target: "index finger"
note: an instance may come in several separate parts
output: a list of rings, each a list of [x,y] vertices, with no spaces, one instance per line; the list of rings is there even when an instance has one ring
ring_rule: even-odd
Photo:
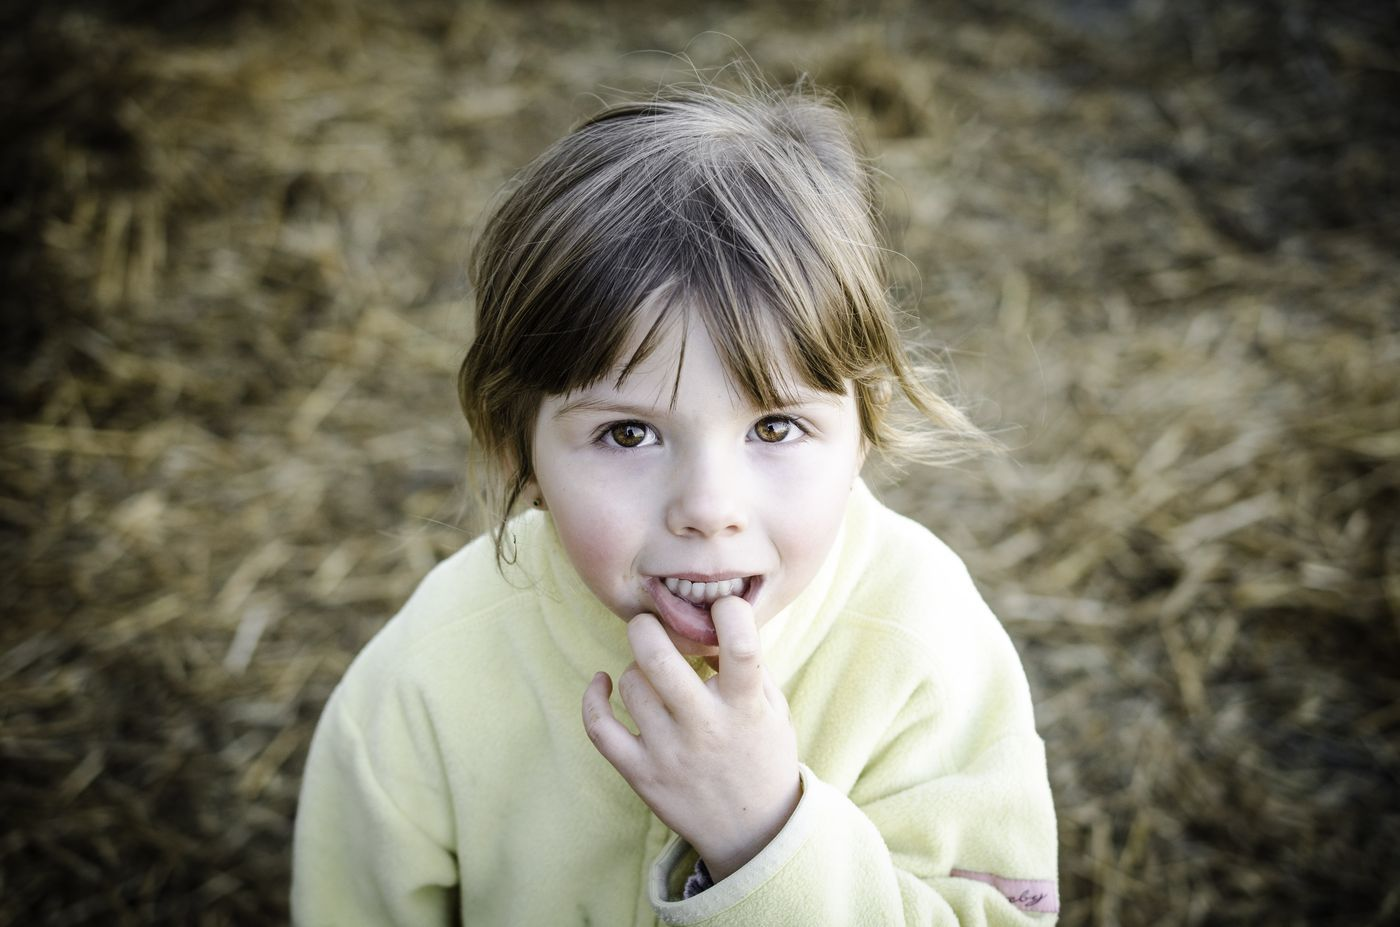
[[[679,719],[691,716],[702,702],[705,690],[697,675],[670,639],[658,619],[650,614],[642,613],[627,623],[627,634],[638,668],[667,709]]]
[[[736,596],[727,596],[713,603],[710,610],[719,643],[719,689],[722,696],[729,701],[749,700],[763,696],[763,677],[761,665],[761,646],[757,627],[751,605],[745,600]]]

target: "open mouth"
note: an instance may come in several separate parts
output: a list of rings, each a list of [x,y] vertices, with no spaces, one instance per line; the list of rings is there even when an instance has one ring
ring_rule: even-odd
[[[718,639],[710,613],[710,606],[721,598],[732,595],[742,597],[752,605],[762,584],[762,577],[755,575],[715,581],[702,582],[674,577],[647,577],[646,586],[656,606],[658,616],[665,626],[679,637],[707,646],[718,646]]]

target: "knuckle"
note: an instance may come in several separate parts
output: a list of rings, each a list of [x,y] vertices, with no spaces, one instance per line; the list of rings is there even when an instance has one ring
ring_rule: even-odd
[[[654,794],[665,788],[667,784],[666,776],[654,767],[648,767],[632,771],[632,784],[639,793],[648,794]]]
[[[742,639],[732,643],[729,653],[732,659],[745,663],[752,663],[757,662],[760,656],[760,650],[757,639]]]
[[[675,775],[674,771],[682,771],[681,778],[685,777],[683,771],[693,766],[693,758],[690,753],[679,749],[671,749],[665,757],[664,770]]]
[[[673,676],[673,664],[666,653],[653,653],[646,656],[643,660],[645,667],[645,674],[647,678],[657,684],[663,685]]]
[[[623,672],[618,681],[618,689],[624,701],[634,697],[642,687],[642,675],[640,669],[633,665]]]
[[[589,709],[585,716],[584,727],[588,736],[595,744],[600,740],[603,735],[603,720],[601,712],[595,707]]]

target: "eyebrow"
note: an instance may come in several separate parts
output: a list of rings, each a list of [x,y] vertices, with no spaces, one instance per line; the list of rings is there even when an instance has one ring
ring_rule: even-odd
[[[584,412],[609,412],[641,418],[651,417],[660,410],[656,407],[648,407],[615,402],[610,400],[590,397],[581,397],[565,403],[554,413],[554,418],[563,418],[573,414]]]
[[[659,406],[645,406],[618,402],[605,398],[582,396],[564,403],[554,414],[553,418],[558,419],[585,412],[603,412],[639,418],[649,418],[664,410]],[[804,389],[786,398],[791,400],[761,411],[779,411],[807,405],[838,405],[842,397],[838,394]]]

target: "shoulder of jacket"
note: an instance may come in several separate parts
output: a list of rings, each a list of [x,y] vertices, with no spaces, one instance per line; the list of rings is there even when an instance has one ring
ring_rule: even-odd
[[[841,629],[842,646],[856,649],[866,657],[906,667],[909,672],[935,678],[1006,667],[1019,674],[1020,662],[1009,636],[985,600],[960,556],[932,531],[912,519],[879,504],[867,522],[867,550],[836,627]]]
[[[869,524],[870,550],[853,598],[853,606],[859,610],[864,603],[874,603],[880,615],[896,619],[908,618],[920,626],[925,619],[947,609],[986,611],[986,605],[964,561],[950,546],[925,525],[881,505]]]
[[[533,598],[530,584],[522,574],[512,576],[508,568],[506,576],[498,569],[490,536],[480,536],[436,565],[419,583],[398,611],[385,623],[357,655],[347,675],[369,676],[385,682],[392,679],[408,683],[450,653],[469,659],[473,653],[489,652],[491,637],[508,624],[496,616],[517,615]],[[479,646],[460,646],[475,641]]]

